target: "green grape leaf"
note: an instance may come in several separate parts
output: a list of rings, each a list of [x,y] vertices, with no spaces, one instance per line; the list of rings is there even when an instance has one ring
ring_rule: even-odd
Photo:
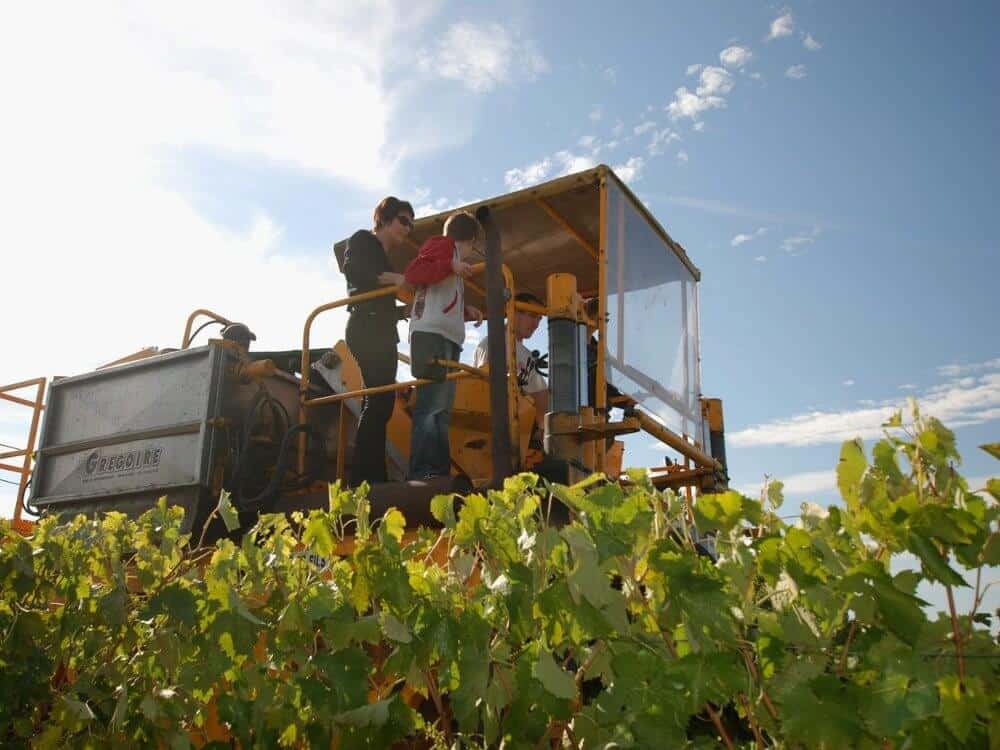
[[[62,699],[71,715],[75,718],[84,721],[90,721],[96,718],[94,713],[87,703],[77,700],[66,695],[62,695]]]
[[[859,713],[862,691],[854,685],[840,683],[833,675],[821,675],[798,690],[785,693],[781,708],[782,726],[789,738],[798,740],[810,747],[832,750],[839,748],[858,747],[865,732]]]
[[[978,677],[967,678],[964,693],[957,675],[948,675],[937,682],[939,688],[941,717],[952,734],[963,743],[967,738],[977,715],[988,715],[990,704],[989,697],[985,694],[982,682]]]
[[[899,590],[889,581],[875,580],[873,586],[876,597],[878,609],[889,629],[902,640],[911,645],[915,645],[918,640],[926,619],[921,606],[926,606],[927,602]]]
[[[978,446],[983,450],[995,458],[1000,459],[1000,443],[989,443]]]
[[[932,540],[911,532],[908,537],[908,547],[921,561],[925,573],[929,578],[951,586],[968,587],[968,583],[953,569],[949,566],[947,561]]]
[[[240,527],[240,523],[238,513],[232,504],[231,500],[231,496],[229,492],[222,490],[218,502],[217,509],[225,525],[228,532],[232,532]]]
[[[380,622],[382,629],[386,636],[392,640],[402,643],[409,643],[414,639],[408,627],[391,613],[384,611],[380,617]]]
[[[398,544],[402,540],[406,525],[406,519],[402,512],[395,508],[390,508],[383,516],[382,522],[383,527],[390,536],[395,539]]]
[[[329,524],[329,517],[323,514],[316,513],[311,515],[302,538],[303,543],[312,548],[320,557],[330,558],[337,546]]]
[[[1000,566],[1000,534],[995,532],[990,535],[982,552],[982,564],[989,566]]]
[[[489,517],[490,509],[489,501],[481,495],[474,494],[467,497],[458,515],[458,521],[455,527],[455,541],[459,544],[465,544],[474,540],[478,533],[481,523]]]
[[[389,720],[391,704],[396,700],[396,695],[361,707],[341,712],[333,716],[333,720],[338,723],[361,728],[368,727],[378,727],[383,725]]]
[[[448,529],[453,529],[456,524],[456,519],[454,507],[455,500],[453,495],[437,495],[431,501],[430,508],[433,516]]]
[[[849,510],[857,511],[860,499],[859,488],[867,467],[867,461],[864,453],[863,442],[859,439],[843,442],[836,472],[838,488]]]
[[[777,480],[772,480],[767,487],[767,498],[771,504],[773,509],[776,510],[780,508],[784,501],[783,489],[784,483]]]
[[[559,666],[555,661],[551,653],[546,648],[539,648],[538,657],[532,668],[532,676],[541,682],[547,691],[559,698],[569,700],[576,698],[576,687],[574,677]]]
[[[128,710],[128,695],[127,686],[123,684],[118,689],[118,698],[110,721],[110,725],[115,731],[120,731],[124,724]]]
[[[987,491],[995,500],[1000,501],[1000,479],[995,478],[987,479],[986,488]]]
[[[703,532],[711,530],[718,530],[724,533],[741,523],[744,513],[744,499],[741,494],[735,491],[728,491],[724,493],[701,496],[694,506],[694,513],[697,526]]]
[[[896,451],[888,440],[879,440],[873,448],[873,462],[875,466],[890,482],[897,483],[902,480],[902,474],[899,468]]]
[[[170,620],[181,623],[189,627],[194,626],[197,621],[197,600],[193,593],[179,583],[171,583],[158,591],[148,602],[143,616],[147,618],[159,615],[166,615]]]

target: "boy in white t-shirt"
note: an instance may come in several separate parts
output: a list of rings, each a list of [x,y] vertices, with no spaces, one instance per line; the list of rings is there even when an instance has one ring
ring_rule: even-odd
[[[455,381],[446,379],[446,368],[436,363],[436,359],[458,361],[465,336],[465,321],[473,319],[478,327],[483,321],[482,311],[464,303],[464,278],[471,274],[471,266],[462,259],[471,254],[481,233],[479,222],[469,212],[457,212],[446,220],[443,236],[434,236],[424,242],[417,256],[405,269],[405,281],[416,288],[410,321],[411,370],[416,377],[432,379],[436,382],[418,387],[412,415],[411,449],[408,475],[411,480],[450,475],[451,466],[448,430],[455,392]]]
[[[513,323],[516,342],[516,358],[519,386],[522,392],[531,397],[534,402],[536,413],[536,424],[540,431],[543,427],[544,414],[548,411],[548,386],[545,378],[536,368],[536,361],[523,342],[534,334],[540,323],[541,317],[538,313],[517,310]],[[473,355],[473,364],[477,367],[485,367],[488,363],[488,337],[484,336],[480,341]],[[515,297],[515,301],[531,303],[544,307],[544,302],[530,292],[520,292]]]

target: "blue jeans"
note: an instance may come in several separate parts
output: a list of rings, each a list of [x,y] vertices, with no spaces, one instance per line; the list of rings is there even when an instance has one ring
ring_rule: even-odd
[[[449,423],[454,401],[456,384],[454,380],[444,380],[417,387],[413,410],[409,470],[409,479],[421,479],[431,476],[448,476],[451,472],[449,437]],[[440,340],[435,343],[435,356],[445,359],[458,360],[462,349],[459,345],[443,337],[435,337]]]

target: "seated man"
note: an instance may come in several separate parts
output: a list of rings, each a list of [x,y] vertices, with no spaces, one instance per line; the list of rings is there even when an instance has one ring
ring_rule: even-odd
[[[539,429],[543,429],[544,416],[548,409],[548,388],[546,380],[537,370],[537,360],[522,342],[527,339],[537,330],[541,318],[538,314],[518,310],[515,315],[514,326],[515,336],[517,340],[516,353],[518,380],[522,392],[533,399],[535,406],[535,422]],[[488,337],[484,336],[474,352],[473,363],[476,367],[485,367],[488,363]],[[515,295],[515,300],[544,306],[543,302],[536,296],[528,292],[522,292]]]

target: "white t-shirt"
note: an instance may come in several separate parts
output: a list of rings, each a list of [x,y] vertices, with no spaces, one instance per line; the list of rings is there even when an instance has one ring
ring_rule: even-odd
[[[418,287],[415,293],[411,313],[409,329],[410,334],[417,332],[435,333],[448,339],[461,347],[465,339],[464,302],[464,282],[462,278],[452,273],[437,283]],[[452,262],[460,260],[459,252],[456,247],[453,251]]]
[[[526,373],[531,353],[521,341],[516,341],[516,355],[519,379],[526,380],[522,390],[527,394],[533,394],[547,389],[547,383],[544,377],[534,369]],[[473,355],[473,364],[477,367],[482,367],[488,365],[488,337],[484,336],[479,343]]]

